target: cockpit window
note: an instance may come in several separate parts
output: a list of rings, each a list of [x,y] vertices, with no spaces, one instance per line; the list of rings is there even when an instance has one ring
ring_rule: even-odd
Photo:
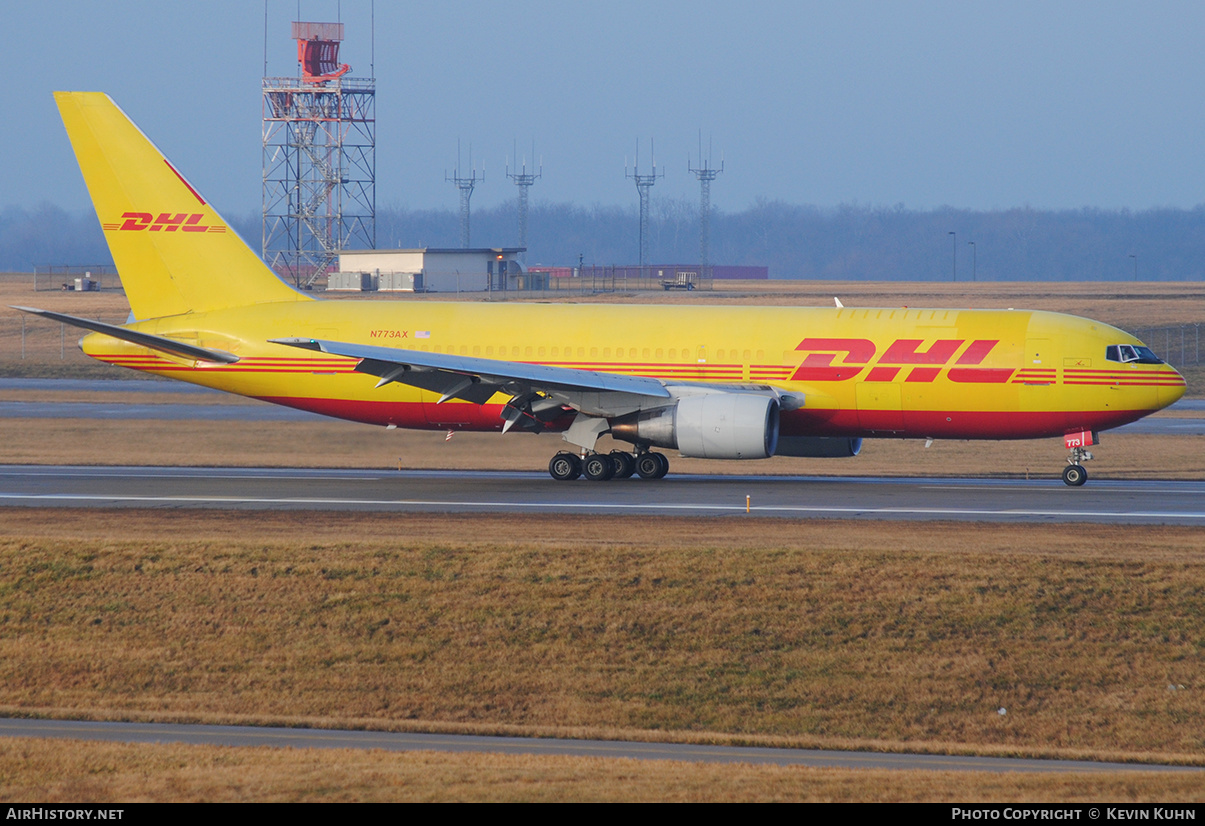
[[[1121,344],[1123,345],[1111,345],[1106,347],[1106,359],[1110,361],[1125,363],[1154,364],[1164,364],[1148,347],[1137,345]]]

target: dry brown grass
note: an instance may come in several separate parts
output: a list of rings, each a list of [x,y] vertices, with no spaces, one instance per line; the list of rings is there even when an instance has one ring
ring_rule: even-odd
[[[0,740],[0,798],[53,803],[213,802],[575,802],[596,801],[619,802],[1025,802],[1040,800],[1047,804],[1082,801],[1174,803],[1200,801],[1200,777],[1143,772],[1059,774],[847,770],[607,759],[414,752],[232,748],[173,745],[145,745],[13,739]]]
[[[904,306],[917,307],[964,307],[978,309],[1014,308],[1060,312],[1096,319],[1126,329],[1200,323],[1205,315],[1205,282],[1126,283],[1116,282],[995,282],[972,284],[897,282],[798,282],[773,281],[749,286],[741,282],[721,282],[720,293],[740,296],[741,303],[757,303],[763,299],[804,306],[832,306],[835,295],[848,307]]]
[[[1061,312],[1096,319],[1125,329],[1199,323],[1205,315],[1205,285],[1200,282],[1123,283],[1119,282],[1036,282],[940,283],[934,282],[716,281],[714,291],[676,292],[621,292],[584,295],[549,293],[533,300],[570,303],[783,306],[832,307],[836,296],[849,308],[884,307],[1003,309],[1010,308]],[[336,300],[400,300],[387,294],[340,294]],[[405,301],[442,301],[457,298],[448,294],[405,296]],[[531,301],[533,297],[517,293],[493,297],[497,301]],[[459,300],[481,300],[480,296],[465,294]]]
[[[804,521],[761,522],[756,537],[741,520],[546,518],[489,516],[98,512],[12,510],[0,527],[0,706],[29,712],[150,719],[228,720],[641,738],[655,736],[699,741],[1186,761],[1199,760],[1205,744],[1200,661],[1205,622],[1198,607],[1205,585],[1201,530],[1162,527],[922,525]]]
[[[124,293],[117,291],[82,293],[50,291],[34,292],[32,275],[0,274],[0,375],[23,377],[82,378],[132,378],[138,375],[133,371],[116,369],[88,358],[78,349],[77,342],[85,332],[10,309],[10,305],[28,306],[116,323],[124,323],[129,314],[129,306]],[[25,331],[23,352],[22,327]]]
[[[151,392],[123,392],[119,390],[69,391],[50,389],[22,390],[6,390],[1,397],[3,401],[22,402],[125,404],[226,405],[255,406],[267,404],[256,400],[228,393],[206,393],[202,395],[190,392],[179,392],[184,386],[177,382],[155,382]]]

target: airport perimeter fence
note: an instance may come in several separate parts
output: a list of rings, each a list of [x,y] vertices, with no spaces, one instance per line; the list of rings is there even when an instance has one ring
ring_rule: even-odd
[[[548,274],[545,278],[546,283],[532,284],[539,291],[554,294],[595,294],[644,291],[699,290],[713,290],[714,280],[710,275],[711,267],[701,274],[697,271],[682,271],[677,268],[617,265],[595,266],[588,265],[578,269],[575,275],[569,276]],[[543,273],[528,273],[529,278]]]
[[[76,290],[76,279],[87,279],[97,284],[93,289],[101,290],[121,289],[121,283],[114,266],[110,264],[94,264],[92,265],[37,265],[34,270],[34,291],[67,291]]]
[[[672,284],[666,288],[665,280],[660,278],[605,274],[599,274],[567,278],[549,279],[549,292],[562,294],[566,292],[585,294],[620,293],[625,292],[687,290],[685,285]],[[689,290],[697,290],[708,291],[713,289],[713,280],[700,278],[690,282]]]
[[[714,279],[697,279],[688,286],[675,284],[667,287],[664,279],[624,275],[600,274],[570,277],[554,277],[526,282],[522,287],[502,290],[466,292],[457,294],[458,298],[470,296],[493,302],[527,302],[535,300],[553,300],[570,296],[588,296],[614,293],[690,291],[709,291],[714,289]]]
[[[22,313],[16,313],[0,318],[0,362],[13,362],[51,359],[64,360],[77,351],[76,342],[87,334],[85,330],[63,323]],[[128,316],[112,317],[99,317],[88,314],[88,318],[110,324],[121,325],[128,321]]]
[[[1181,367],[1200,367],[1200,322],[1173,326],[1137,329],[1133,331],[1134,335],[1149,346],[1159,357],[1172,366]]]

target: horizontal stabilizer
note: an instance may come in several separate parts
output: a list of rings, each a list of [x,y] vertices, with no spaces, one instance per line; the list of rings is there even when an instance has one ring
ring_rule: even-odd
[[[180,357],[214,363],[231,364],[239,361],[238,357],[228,352],[189,345],[170,338],[136,331],[120,326],[39,309],[16,306],[11,307],[16,310],[37,315],[156,350]]]

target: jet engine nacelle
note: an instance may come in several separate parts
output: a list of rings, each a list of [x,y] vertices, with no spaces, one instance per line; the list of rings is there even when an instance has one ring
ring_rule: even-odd
[[[773,396],[736,393],[707,393],[681,397],[675,405],[622,417],[611,422],[612,437],[635,443],[677,449],[683,456],[714,459],[762,459],[774,455],[778,439],[779,425],[779,404]]]

